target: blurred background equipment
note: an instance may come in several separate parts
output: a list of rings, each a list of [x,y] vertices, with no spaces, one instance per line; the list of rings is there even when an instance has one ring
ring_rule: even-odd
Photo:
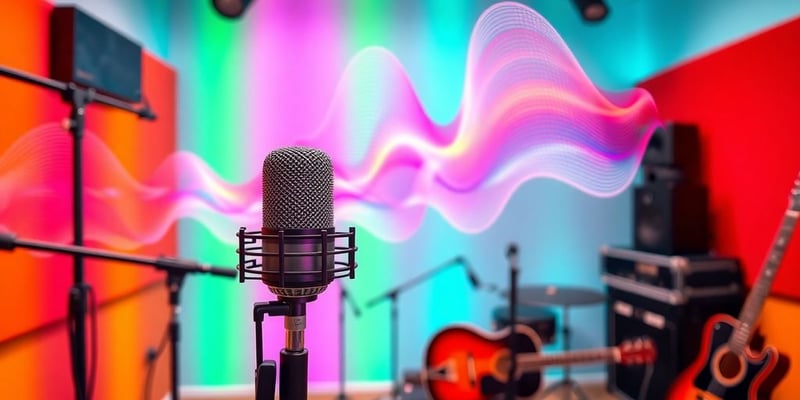
[[[56,80],[75,83],[83,87],[88,87],[125,101],[138,102],[142,100],[141,68],[142,64],[142,50],[140,45],[75,6],[56,6],[51,16],[51,52],[50,63],[51,77]]]
[[[606,17],[609,12],[609,8],[604,0],[573,0],[575,6],[578,10],[583,20],[590,22],[599,22],[606,18]]]
[[[701,184],[700,157],[700,146],[697,128],[692,125],[669,122],[653,133],[642,160],[641,168],[643,172],[644,183],[634,189],[634,247],[639,250],[665,254],[677,254],[708,253],[710,244],[708,201],[708,192],[706,187]]]
[[[647,392],[642,396],[640,383],[645,379],[646,369],[635,365],[608,365],[608,390],[629,399],[665,399],[673,381],[694,359],[699,349],[704,322],[712,315],[719,313],[737,313],[743,302],[743,295],[739,265],[737,259],[708,256],[671,256],[613,247],[604,247],[601,252],[602,278],[607,285],[608,339],[609,345],[634,337],[645,336],[653,339],[659,355],[655,363]]]
[[[477,289],[480,283],[467,261],[462,256],[457,256],[452,259],[444,262],[422,274],[414,277],[402,283],[382,294],[366,302],[365,307],[370,308],[386,300],[391,301],[390,322],[390,336],[391,356],[389,361],[391,368],[391,380],[392,384],[390,398],[397,398],[401,395],[410,400],[420,395],[417,393],[404,393],[403,386],[403,382],[399,373],[399,317],[398,296],[407,290],[427,281],[439,273],[453,266],[460,265],[464,268],[473,289]]]
[[[216,11],[225,17],[234,19],[242,16],[253,1],[254,0],[212,0],[212,3]]]

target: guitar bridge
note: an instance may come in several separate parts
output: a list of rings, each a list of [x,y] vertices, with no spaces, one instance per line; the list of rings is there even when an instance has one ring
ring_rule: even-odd
[[[477,383],[477,373],[475,365],[475,360],[473,355],[470,351],[467,355],[467,369],[468,379],[470,387],[475,387]]]

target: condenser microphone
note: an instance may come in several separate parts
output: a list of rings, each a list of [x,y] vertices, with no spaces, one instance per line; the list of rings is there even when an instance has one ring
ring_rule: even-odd
[[[263,166],[263,216],[262,233],[267,236],[263,242],[264,255],[262,266],[264,272],[263,281],[273,293],[283,300],[299,303],[314,300],[318,294],[322,293],[333,279],[334,258],[332,252],[322,252],[333,248],[333,235],[325,235],[324,241],[320,234],[334,234],[333,195],[333,172],[331,160],[325,153],[317,149],[301,147],[287,147],[273,151],[265,158]]]
[[[304,347],[304,331],[306,327],[306,302],[315,300],[318,294],[324,291],[332,279],[333,260],[332,255],[323,255],[323,249],[332,248],[332,241],[317,236],[333,232],[333,177],[331,161],[325,153],[315,149],[299,147],[288,147],[273,151],[264,159],[263,174],[263,217],[262,232],[266,237],[262,244],[264,253],[278,256],[265,255],[263,259],[263,281],[272,292],[289,305],[289,313],[284,316],[286,335],[286,346],[280,353],[280,398],[297,399],[307,399],[308,350]]]
[[[262,360],[261,324],[264,314],[284,316],[286,335],[285,347],[280,351],[279,394],[280,399],[307,399],[308,353],[303,339],[306,326],[306,305],[324,291],[334,278],[355,278],[355,228],[350,228],[348,232],[335,232],[333,209],[333,170],[330,158],[320,150],[304,147],[285,147],[270,152],[263,163],[263,218],[261,231],[248,233],[243,227],[239,231],[239,280],[258,279],[277,297],[278,301],[254,304],[254,318],[256,325],[256,394],[258,400],[270,398],[267,394],[274,385],[274,362]],[[337,260],[337,256],[345,256],[347,261]],[[346,245],[336,243],[346,239]]]

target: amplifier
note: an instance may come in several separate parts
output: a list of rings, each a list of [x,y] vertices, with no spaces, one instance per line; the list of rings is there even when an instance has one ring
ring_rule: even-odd
[[[56,6],[51,14],[50,72],[53,79],[66,82],[72,82],[85,87],[93,88],[103,93],[126,101],[135,102],[141,101],[141,46],[117,32],[75,6]]]
[[[718,313],[737,315],[743,303],[743,293],[689,298],[685,304],[669,304],[635,293],[609,287],[607,291],[608,311],[608,345],[612,346],[633,338],[647,336],[654,342],[657,350],[657,360],[651,366],[608,364],[608,391],[617,395],[623,400],[671,400],[666,398],[668,391],[677,377],[698,355],[704,326],[707,319],[711,316]]]
[[[741,271],[737,259],[707,255],[663,255],[624,248],[604,246],[601,250],[601,279],[610,287],[637,294],[670,304],[685,304],[692,298],[729,295],[741,292]]]

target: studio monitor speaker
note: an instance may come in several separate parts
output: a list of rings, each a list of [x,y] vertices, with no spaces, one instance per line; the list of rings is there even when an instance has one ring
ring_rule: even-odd
[[[704,186],[686,183],[672,184],[656,182],[636,188],[634,194],[634,246],[637,250],[663,254],[696,254],[709,252],[710,243],[708,205],[708,193]]]
[[[664,126],[654,131],[643,156],[642,163],[645,174],[645,179],[650,182],[654,181],[677,180],[688,182],[700,182],[700,140],[698,130],[695,125],[672,122],[666,122]]]
[[[61,81],[74,83],[126,101],[137,102],[141,101],[141,46],[112,29],[75,6],[59,6],[54,8],[51,17],[51,45],[50,69],[52,78]]]

